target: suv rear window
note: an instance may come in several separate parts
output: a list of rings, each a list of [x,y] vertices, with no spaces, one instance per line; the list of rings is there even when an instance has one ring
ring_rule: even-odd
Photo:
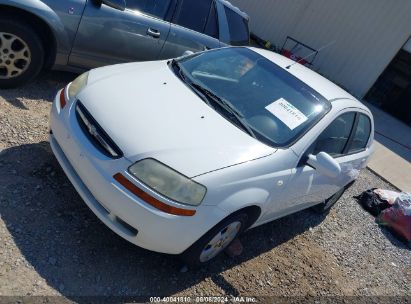
[[[225,6],[224,6],[230,33],[230,44],[238,46],[241,45],[249,45],[249,32],[248,21],[240,15],[235,12],[231,9]]]
[[[217,39],[219,38],[219,30],[218,19],[215,4],[212,4],[209,16],[207,23],[205,27],[204,34],[208,35]]]

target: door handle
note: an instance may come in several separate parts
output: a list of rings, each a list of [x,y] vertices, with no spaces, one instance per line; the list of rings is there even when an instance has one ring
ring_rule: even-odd
[[[148,35],[154,38],[160,38],[160,34],[161,35],[159,31],[151,28],[148,28],[147,31],[147,35]]]

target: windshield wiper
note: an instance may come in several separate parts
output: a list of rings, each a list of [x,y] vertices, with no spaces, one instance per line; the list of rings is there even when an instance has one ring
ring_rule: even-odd
[[[238,111],[234,107],[230,102],[218,96],[209,90],[205,88],[199,84],[193,81],[186,76],[183,71],[179,63],[174,58],[171,62],[172,68],[178,71],[178,76],[186,83],[195,89],[197,93],[201,95],[202,99],[210,106],[212,107],[210,100],[214,101],[216,103],[226,111],[233,115],[238,122],[239,122],[243,129],[253,137],[257,139],[256,135],[254,133],[245,120],[243,115]]]
[[[176,71],[174,71],[181,80],[191,87],[193,87],[193,83],[184,73],[181,68],[180,64],[174,59],[171,62],[171,64],[172,68]],[[202,93],[199,89],[195,89],[196,92],[211,108],[212,106],[209,101],[209,98]]]
[[[252,130],[249,126],[244,117],[239,111],[235,109],[233,105],[228,101],[218,96],[212,92],[205,88],[199,84],[191,81],[190,84],[191,86],[216,103],[226,111],[233,115],[247,133],[249,133],[252,137],[257,138],[256,136]],[[211,106],[209,102],[207,102],[210,106]]]
[[[173,59],[172,58],[171,64],[172,68],[178,72],[178,76],[185,82],[187,82],[187,78],[185,74],[183,72],[180,65],[177,60]]]
[[[209,90],[205,88],[199,84],[191,81],[191,85],[215,101],[219,103],[220,106],[224,106],[222,107],[229,112],[234,114],[242,118],[245,117],[241,114],[243,113],[238,112],[230,102],[218,96]]]

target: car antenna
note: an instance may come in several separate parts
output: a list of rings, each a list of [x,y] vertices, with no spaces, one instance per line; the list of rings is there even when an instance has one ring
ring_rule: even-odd
[[[332,45],[336,42],[335,40],[331,42],[317,50],[302,58],[301,58],[293,63],[287,66],[286,65],[286,69],[289,69],[296,64],[301,62],[302,61],[315,54],[316,53],[318,54],[319,52]]]

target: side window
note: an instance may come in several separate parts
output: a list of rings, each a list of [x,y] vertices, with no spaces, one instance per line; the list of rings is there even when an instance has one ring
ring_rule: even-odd
[[[216,9],[215,4],[212,4],[208,20],[207,21],[204,31],[204,34],[208,35],[217,39],[219,39],[219,31],[218,18]]]
[[[249,45],[249,34],[248,21],[228,7],[224,6],[228,24],[230,35],[230,45]]]
[[[149,15],[151,15],[159,18],[164,19],[170,6],[171,0],[126,0],[126,5],[127,9],[133,10],[137,10]]]
[[[354,153],[361,150],[365,149],[369,139],[371,131],[371,122],[368,116],[367,116],[363,114],[359,114],[358,123],[351,143],[349,148],[348,153]]]
[[[313,151],[314,156],[320,152],[325,152],[329,154],[334,157],[342,155],[351,133],[351,132],[355,118],[355,112],[350,112],[342,115],[337,118],[323,131],[314,144]]]
[[[182,1],[178,9],[174,23],[192,30],[203,33],[205,28],[208,17],[210,13],[211,3],[212,5],[212,0],[182,0]]]

